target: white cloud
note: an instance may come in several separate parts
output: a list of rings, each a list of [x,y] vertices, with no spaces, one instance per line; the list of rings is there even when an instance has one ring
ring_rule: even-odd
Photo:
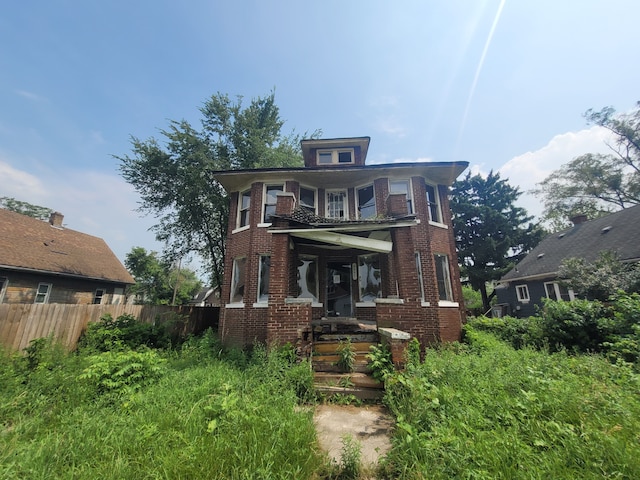
[[[37,177],[26,172],[13,167],[7,162],[0,158],[0,174],[2,195],[19,199],[22,197],[36,198],[41,198],[45,192],[42,183]],[[28,203],[36,203],[35,199],[34,201]]]
[[[543,207],[541,200],[528,192],[555,170],[576,157],[586,153],[608,153],[609,149],[604,142],[612,140],[610,132],[602,127],[595,126],[588,129],[556,135],[550,140],[548,144],[537,150],[524,153],[513,158],[498,169],[502,179],[508,179],[509,185],[518,186],[523,193],[519,200],[519,205],[527,209],[530,214],[538,216],[542,213]],[[473,171],[475,166],[471,166]]]
[[[44,98],[32,92],[27,91],[23,90],[16,90],[15,93],[22,97],[32,101],[41,101],[45,100]]]

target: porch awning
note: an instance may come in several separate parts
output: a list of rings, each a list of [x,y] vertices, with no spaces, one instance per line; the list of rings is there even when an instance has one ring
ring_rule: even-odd
[[[326,231],[315,229],[299,229],[288,232],[291,236],[313,240],[333,245],[342,246],[348,248],[353,248],[382,253],[391,253],[393,244],[389,241],[344,234],[333,231]]]

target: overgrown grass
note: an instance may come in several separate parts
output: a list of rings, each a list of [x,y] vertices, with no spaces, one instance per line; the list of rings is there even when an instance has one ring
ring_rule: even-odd
[[[470,344],[428,351],[423,363],[387,380],[386,402],[397,417],[398,422],[392,450],[384,463],[381,476],[386,478],[435,479],[466,478],[543,479],[640,478],[640,391],[638,377],[628,367],[612,365],[599,356],[570,356],[562,352],[552,354],[526,349],[516,350],[487,333],[474,331],[469,339]]]

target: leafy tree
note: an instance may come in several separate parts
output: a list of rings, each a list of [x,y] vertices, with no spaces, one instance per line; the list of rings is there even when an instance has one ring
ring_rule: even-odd
[[[577,296],[592,300],[606,301],[620,290],[629,293],[640,292],[640,268],[637,264],[622,262],[616,253],[611,251],[604,251],[594,262],[590,263],[580,258],[571,258],[563,261],[558,273],[563,284],[572,289]]]
[[[152,227],[157,239],[166,245],[165,255],[172,259],[181,258],[194,251],[203,258],[214,285],[222,284],[224,247],[228,220],[228,200],[225,190],[212,178],[211,173],[218,170],[260,168],[302,165],[298,136],[294,134],[284,135],[280,132],[283,125],[275,99],[275,95],[272,91],[267,97],[253,99],[248,107],[242,107],[242,96],[232,100],[226,95],[218,93],[209,98],[200,110],[202,115],[201,129],[197,130],[186,121],[170,121],[168,129],[159,131],[164,139],[163,146],[154,138],[143,140],[132,137],[132,155],[116,156],[120,163],[120,171],[124,179],[134,187],[142,198],[140,211],[158,217],[158,223]]]
[[[486,178],[468,173],[464,179],[456,181],[453,186],[451,203],[454,230],[458,252],[458,258],[463,275],[467,276],[472,287],[481,292],[484,311],[489,309],[491,299],[487,293],[486,283],[500,278],[525,254],[540,241],[544,233],[539,227],[530,222],[533,217],[527,215],[525,210],[513,204],[522,195],[517,187],[510,186],[499,174],[491,171]]]
[[[635,108],[628,114],[617,114],[611,106],[598,111],[588,110],[584,115],[588,123],[606,128],[613,134],[613,142],[606,144],[612,152],[606,155],[590,153],[577,157],[551,174],[532,192],[543,199],[545,207],[543,218],[555,229],[561,229],[568,226],[567,221],[573,215],[583,214],[593,218],[640,203],[640,101]]]
[[[49,208],[31,204],[23,201],[20,201],[10,197],[0,197],[0,208],[2,208],[41,220],[48,220],[53,210]]]
[[[171,261],[159,258],[156,252],[147,252],[143,247],[135,247],[126,255],[125,265],[137,282],[130,288],[129,293],[135,296],[138,303],[153,304],[185,304],[201,289],[201,283],[194,272],[185,268],[174,268]]]

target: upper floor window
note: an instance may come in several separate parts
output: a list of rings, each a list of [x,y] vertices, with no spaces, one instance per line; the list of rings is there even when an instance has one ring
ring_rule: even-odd
[[[407,203],[407,209],[409,214],[414,213],[413,206],[412,195],[411,182],[408,178],[403,180],[389,180],[389,193],[403,193],[406,195]]]
[[[427,184],[426,187],[426,198],[429,211],[430,219],[432,222],[442,223],[442,217],[438,194],[437,187]]]
[[[337,219],[348,219],[347,191],[330,191],[326,194],[327,196],[326,209],[327,213],[326,214],[328,218]]]
[[[102,303],[102,299],[105,293],[105,290],[103,289],[96,289],[93,300],[93,304],[100,304]]]
[[[304,187],[300,187],[300,191],[299,196],[300,196],[299,201],[300,206],[314,214],[316,213],[316,190]]]
[[[357,193],[358,215],[359,219],[365,219],[374,217],[376,214],[376,209],[375,200],[374,189],[373,185],[369,185],[364,187],[358,188],[356,192]]]
[[[249,225],[250,217],[251,192],[252,191],[248,190],[241,193],[239,203],[239,209],[237,227],[240,228]]]
[[[271,216],[275,214],[276,208],[277,199],[277,195],[284,192],[284,185],[266,185],[264,193],[263,212],[263,222],[271,222]]]
[[[317,155],[317,164],[320,165],[343,164],[349,164],[354,163],[354,149],[337,149],[335,150],[318,150]]]
[[[39,303],[48,303],[50,294],[52,288],[52,284],[48,283],[40,283],[38,286],[35,298],[34,303],[38,304]]]

